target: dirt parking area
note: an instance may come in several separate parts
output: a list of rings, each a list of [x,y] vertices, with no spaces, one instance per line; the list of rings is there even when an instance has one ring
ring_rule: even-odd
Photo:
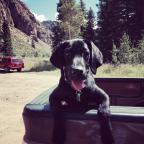
[[[26,103],[27,103],[33,99],[51,86],[57,83],[59,79],[59,76],[54,74],[51,72],[38,72],[40,73],[32,72],[28,72],[30,73],[25,72],[17,73],[18,72],[13,72],[6,74],[0,72],[0,144],[21,144],[22,142],[23,137],[24,133],[24,128],[22,116],[23,109]]]

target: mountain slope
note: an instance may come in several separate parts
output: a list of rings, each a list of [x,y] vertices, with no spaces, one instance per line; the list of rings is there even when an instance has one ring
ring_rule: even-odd
[[[11,31],[11,36],[14,54],[17,55],[27,57],[36,57],[38,56],[43,57],[47,56],[46,57],[50,55],[50,51],[51,37],[52,33],[50,29],[45,27],[42,23],[38,22],[35,17],[26,6],[22,1],[18,0],[0,0],[0,41],[3,40],[3,35],[2,26],[5,20],[6,21],[9,23]],[[32,47],[32,41],[34,45],[34,47]],[[1,46],[0,48],[1,50]]]
[[[26,57],[49,57],[51,52],[51,46],[44,42],[39,39],[38,40],[38,41],[33,43],[35,43],[35,48],[32,47],[32,41],[31,37],[25,34],[19,30],[15,28],[14,28],[12,29],[11,30],[12,40],[13,50],[14,54],[19,56]]]
[[[45,29],[45,27],[39,22],[38,22],[34,16],[22,1],[18,0],[0,0],[0,27],[4,21],[5,20],[7,20],[11,26],[16,28],[20,30],[26,34],[30,36],[32,35],[37,38],[41,39],[43,41],[48,43],[50,42],[50,38],[51,32],[49,29]]]

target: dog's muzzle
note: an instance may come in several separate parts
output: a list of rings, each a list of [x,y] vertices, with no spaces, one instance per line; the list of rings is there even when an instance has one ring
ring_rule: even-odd
[[[85,80],[86,78],[86,72],[81,68],[72,68],[71,71],[72,79],[81,80]]]
[[[87,75],[86,71],[81,68],[72,68],[71,71],[71,84],[73,88],[77,91],[81,91],[81,88],[82,90],[85,86],[85,81],[87,77]]]

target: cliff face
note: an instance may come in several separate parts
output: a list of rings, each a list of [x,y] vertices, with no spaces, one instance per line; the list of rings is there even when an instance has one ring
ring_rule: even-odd
[[[50,38],[51,32],[50,30],[44,28],[40,22],[38,22],[34,16],[22,1],[18,0],[0,0],[0,24],[2,24],[5,18],[8,21],[11,26],[16,28],[20,30],[26,34],[30,36],[32,35],[44,41],[45,42],[49,43],[50,42]]]

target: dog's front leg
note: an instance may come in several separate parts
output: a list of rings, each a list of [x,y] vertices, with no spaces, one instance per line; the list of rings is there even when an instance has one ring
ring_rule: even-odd
[[[53,143],[56,144],[64,144],[65,143],[66,135],[66,120],[64,116],[64,115],[65,114],[60,111],[56,111],[53,113],[54,117],[54,121],[53,136]]]
[[[113,137],[111,124],[110,119],[110,102],[109,97],[102,89],[98,88],[97,87],[97,92],[100,97],[99,98],[98,116],[98,118],[100,125],[100,131],[101,137],[103,144],[114,144],[114,139]]]
[[[61,93],[60,92],[55,90],[51,95],[50,98],[50,106],[53,114],[54,122],[53,127],[54,125],[53,130],[53,134],[52,138],[53,144],[64,144],[66,137],[66,121],[65,116],[61,103],[61,101],[57,93]]]

